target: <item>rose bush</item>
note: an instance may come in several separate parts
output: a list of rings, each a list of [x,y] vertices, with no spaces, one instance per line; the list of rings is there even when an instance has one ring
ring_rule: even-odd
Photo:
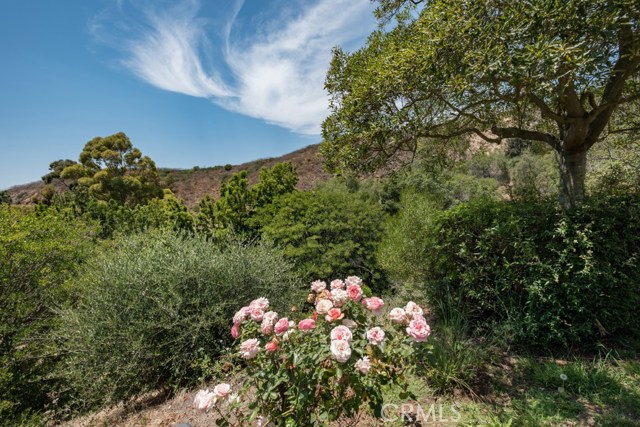
[[[403,308],[394,308],[389,316],[383,316],[384,301],[376,296],[364,297],[360,279],[352,276],[343,281],[335,279],[329,286],[319,281],[313,282],[307,302],[309,310],[295,310],[287,316],[300,316],[297,321],[268,310],[269,306],[267,299],[259,298],[239,310],[233,318],[232,334],[238,341],[238,349],[234,354],[244,365],[241,382],[233,392],[225,382],[212,391],[200,390],[194,402],[195,408],[208,410],[214,407],[220,417],[215,423],[222,426],[255,424],[293,427],[325,425],[341,417],[352,417],[366,407],[377,417],[381,416],[383,387],[391,384],[404,385],[404,373],[413,366],[414,347],[428,338],[430,329],[419,306],[411,301]]]

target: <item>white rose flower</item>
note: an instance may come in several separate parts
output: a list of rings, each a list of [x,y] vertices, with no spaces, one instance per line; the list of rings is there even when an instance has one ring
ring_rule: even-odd
[[[347,361],[351,355],[351,349],[348,341],[342,340],[335,340],[331,342],[331,352],[335,359],[339,362],[343,363]]]

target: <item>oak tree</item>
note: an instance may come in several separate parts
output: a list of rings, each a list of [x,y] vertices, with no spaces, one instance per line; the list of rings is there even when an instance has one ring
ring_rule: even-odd
[[[336,47],[325,84],[330,97],[331,114],[324,122],[322,152],[331,170],[372,171],[403,152],[412,153],[442,151],[454,140],[471,136],[496,144],[512,138],[546,143],[558,153],[560,173],[560,202],[569,209],[583,201],[587,151],[602,139],[613,115],[640,100],[640,3],[636,0],[490,0],[380,0],[377,12],[382,26],[370,36],[364,47],[350,54]]]

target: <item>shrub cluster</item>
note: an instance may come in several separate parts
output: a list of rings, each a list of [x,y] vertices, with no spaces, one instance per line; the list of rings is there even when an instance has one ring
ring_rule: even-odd
[[[79,266],[89,255],[92,229],[59,213],[49,212],[40,214],[25,211],[0,204],[0,425],[25,425],[31,413],[37,412],[51,403],[56,396],[57,382],[51,375],[59,359],[51,333],[56,325],[55,307],[64,304],[69,297],[66,281],[73,276]]]
[[[276,199],[273,203],[260,210],[256,216],[263,237],[273,241],[284,249],[285,256],[295,263],[297,269],[305,279],[310,280],[340,276],[358,275],[376,291],[380,291],[386,286],[386,280],[376,260],[375,250],[382,236],[382,227],[385,217],[384,211],[376,201],[353,194],[322,190],[313,192],[296,192],[284,195]]]
[[[278,251],[266,245],[248,245],[231,241],[224,245],[215,245],[203,238],[176,234],[167,231],[125,237],[116,241],[113,248],[91,262],[79,281],[78,300],[74,307],[61,313],[60,337],[66,352],[61,374],[74,390],[77,403],[90,406],[121,401],[139,393],[164,387],[177,387],[197,380],[202,372],[198,361],[205,355],[215,357],[229,342],[228,318],[233,315],[238,296],[248,297],[266,294],[276,307],[283,308],[283,302],[296,295],[296,279]]]
[[[473,201],[442,212],[430,210],[428,218],[417,221],[417,227],[408,228],[416,238],[416,249],[412,251],[412,278],[427,294],[435,307],[452,295],[461,306],[468,308],[473,325],[489,328],[496,325],[509,330],[515,342],[536,349],[558,346],[567,347],[578,345],[589,346],[607,339],[639,338],[640,323],[636,310],[640,303],[640,200],[636,195],[590,201],[573,211],[563,212],[553,202],[531,201],[525,203],[484,200]],[[391,239],[407,239],[401,232]],[[421,209],[413,209],[405,213],[420,213]],[[411,218],[404,218],[405,225],[411,223]],[[394,248],[392,242],[385,246]]]

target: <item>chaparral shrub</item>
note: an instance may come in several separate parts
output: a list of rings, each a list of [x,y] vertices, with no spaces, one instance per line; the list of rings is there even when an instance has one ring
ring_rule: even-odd
[[[112,249],[93,261],[80,278],[78,300],[74,307],[62,312],[61,338],[65,352],[65,364],[60,374],[69,381],[78,404],[91,405],[121,401],[139,393],[164,387],[186,385],[196,380],[201,374],[198,361],[204,354],[215,357],[230,342],[227,323],[239,299],[267,295],[277,307],[282,307],[282,302],[296,293],[296,279],[289,264],[284,261],[279,251],[265,244],[251,245],[230,241],[224,245],[215,245],[202,238],[165,231],[125,237],[116,241]]]
[[[202,390],[196,395],[194,406],[199,409],[215,409],[220,417],[215,425],[247,425],[304,426],[325,426],[342,417],[354,417],[366,405],[376,417],[383,417],[383,386],[391,384],[404,384],[405,375],[414,365],[415,347],[426,347],[430,329],[419,306],[410,301],[404,308],[397,307],[387,311],[383,300],[377,297],[365,297],[361,279],[352,275],[344,281],[335,279],[328,288],[325,282],[317,281],[313,283],[307,301],[313,309],[309,312],[279,313],[271,310],[269,299],[259,297],[233,315],[232,335],[238,339],[237,355],[246,365],[241,374],[243,384],[234,390],[229,383],[218,384],[212,391]]]

